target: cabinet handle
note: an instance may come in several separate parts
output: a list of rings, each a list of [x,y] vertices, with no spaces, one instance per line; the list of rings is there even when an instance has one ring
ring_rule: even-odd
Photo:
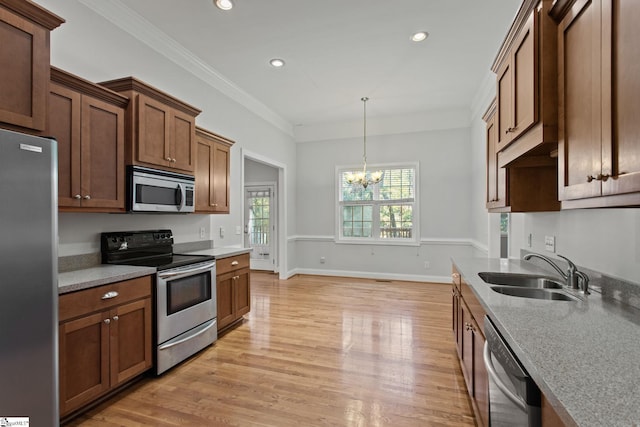
[[[85,195],[84,198],[86,200],[90,200],[91,199],[90,195]]]
[[[587,182],[591,182],[595,179],[597,179],[591,175],[588,175],[587,178]]]
[[[172,163],[176,163],[176,159],[174,158],[172,158],[171,161]]]
[[[104,319],[104,323],[106,324],[110,324],[111,320],[109,319]]]
[[[110,299],[117,297],[120,294],[116,291],[111,291],[104,294],[101,299],[103,300]]]
[[[118,321],[119,319],[119,315],[118,317],[117,315],[113,317],[114,322],[115,321]]]
[[[172,162],[171,161],[171,157],[166,157],[166,161]]]
[[[239,264],[239,263],[238,261],[234,261],[230,264],[233,266],[235,266]]]
[[[218,205],[219,204],[215,203],[210,206],[214,207],[217,207]]]
[[[81,199],[81,195],[80,194],[76,194],[74,197],[74,199]]]
[[[231,279],[236,280],[237,280],[241,277],[239,276],[235,276]]]
[[[459,278],[459,274],[455,273],[452,273],[452,278],[455,280]]]
[[[609,174],[598,174],[596,178],[597,180],[602,181],[607,181],[610,176]]]

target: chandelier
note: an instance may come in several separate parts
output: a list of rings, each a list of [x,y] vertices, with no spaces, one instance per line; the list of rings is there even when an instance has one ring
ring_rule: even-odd
[[[383,176],[383,171],[376,171],[369,173],[367,171],[366,138],[366,103],[369,99],[367,96],[360,99],[363,103],[364,116],[363,149],[363,166],[362,170],[354,173],[350,172],[345,175],[345,179],[348,184],[355,186],[361,186],[365,189],[370,185],[374,185],[380,182]]]

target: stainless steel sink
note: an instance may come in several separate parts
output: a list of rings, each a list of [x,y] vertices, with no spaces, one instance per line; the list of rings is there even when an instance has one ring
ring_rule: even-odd
[[[539,288],[560,289],[563,287],[562,283],[552,278],[543,276],[524,274],[493,272],[480,272],[478,274],[481,279],[487,283],[497,285],[530,288]]]
[[[525,298],[562,301],[579,301],[580,299],[572,295],[539,288],[530,288],[506,286],[492,286],[491,289],[496,292],[507,295]]]

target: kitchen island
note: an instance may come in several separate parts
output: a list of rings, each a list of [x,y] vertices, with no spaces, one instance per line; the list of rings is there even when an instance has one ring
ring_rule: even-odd
[[[637,403],[637,394],[640,389],[640,365],[637,360],[640,349],[640,310],[602,296],[597,290],[586,296],[580,293],[580,301],[557,301],[530,299],[504,295],[496,292],[477,275],[481,272],[501,272],[535,274],[549,276],[548,272],[527,261],[478,258],[455,258],[453,262],[454,267],[469,286],[501,334],[557,413],[567,425],[592,426],[615,425],[634,425],[640,422],[640,407]]]

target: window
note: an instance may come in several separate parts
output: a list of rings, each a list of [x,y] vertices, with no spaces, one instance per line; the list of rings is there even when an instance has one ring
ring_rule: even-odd
[[[337,241],[356,243],[415,243],[419,240],[417,222],[418,218],[417,209],[416,185],[418,164],[410,165],[390,165],[375,167],[368,167],[368,170],[383,170],[383,177],[380,183],[363,188],[362,186],[353,186],[347,182],[346,175],[358,172],[352,168],[337,167],[337,194]]]

